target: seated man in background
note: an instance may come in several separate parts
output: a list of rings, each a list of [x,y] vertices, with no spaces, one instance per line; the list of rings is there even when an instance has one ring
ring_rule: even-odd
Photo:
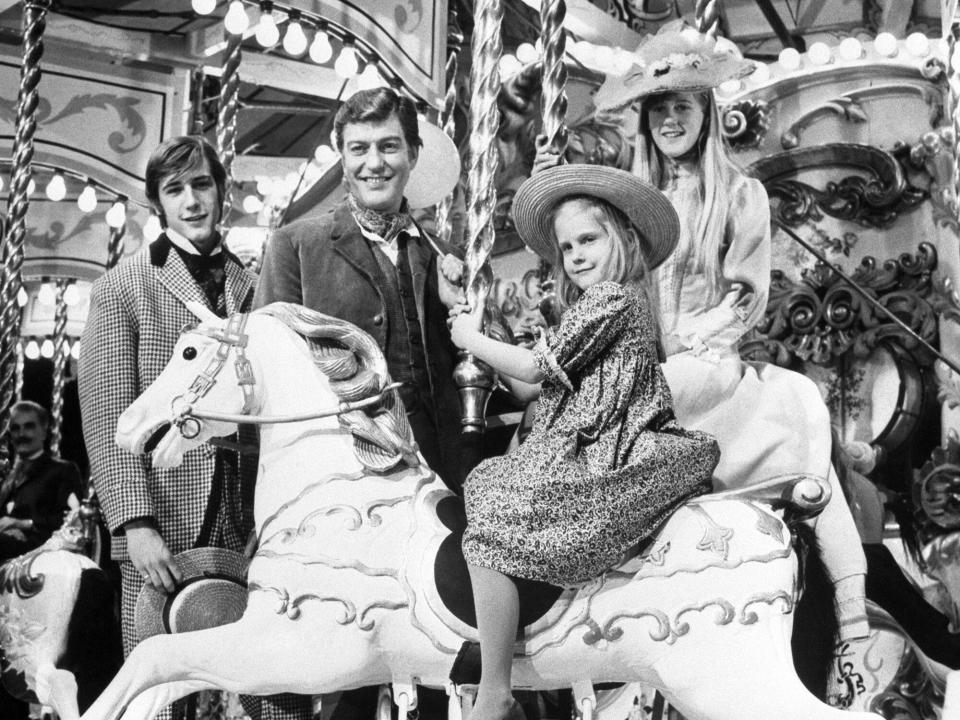
[[[74,464],[53,456],[46,447],[49,419],[47,410],[35,402],[21,401],[12,405],[9,426],[9,432],[14,452],[14,460],[6,476],[0,484],[0,564],[41,546],[62,523],[65,515],[69,510],[68,498],[73,494],[78,501],[82,496],[83,491],[80,473]],[[13,697],[0,684],[0,717],[4,720],[27,720],[29,705]]]
[[[60,527],[69,508],[68,499],[71,494],[78,500],[84,496],[80,474],[75,464],[56,458],[45,448],[50,416],[44,407],[31,401],[20,401],[12,406],[9,429],[15,455],[10,471],[0,486],[0,562],[14,558],[40,546]]]

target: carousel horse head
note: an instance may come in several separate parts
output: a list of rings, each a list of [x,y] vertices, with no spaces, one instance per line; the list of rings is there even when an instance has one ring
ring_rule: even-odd
[[[199,321],[184,328],[167,365],[154,382],[118,419],[116,443],[134,453],[153,452],[154,467],[171,467],[181,464],[184,454],[208,440],[234,433],[239,422],[272,425],[312,422],[311,432],[350,431],[358,460],[369,469],[384,470],[399,464],[418,465],[417,450],[395,386],[390,384],[385,358],[374,340],[349,323],[287,303],[276,303],[253,313],[220,318],[200,303],[187,303]],[[299,378],[293,394],[265,393],[264,378],[285,375]],[[305,355],[319,372],[303,373],[300,361]],[[286,414],[269,414],[276,409]]]

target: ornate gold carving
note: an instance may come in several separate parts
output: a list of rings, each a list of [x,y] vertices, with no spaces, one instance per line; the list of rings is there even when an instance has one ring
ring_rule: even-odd
[[[943,105],[938,93],[929,87],[909,84],[889,84],[866,87],[845,93],[822,104],[808,111],[795,120],[781,136],[781,146],[785,149],[796,148],[799,144],[803,130],[824,116],[835,115],[849,123],[865,123],[868,118],[861,101],[874,97],[888,97],[892,95],[917,95],[930,107],[930,123],[935,126],[943,115]]]
[[[924,514],[926,519],[938,527],[947,530],[960,530],[960,443],[955,435],[948,438],[947,447],[936,447],[930,457],[919,470],[914,470],[913,493],[915,507]]]
[[[825,366],[833,365],[844,353],[851,352],[858,357],[867,357],[883,340],[894,339],[903,347],[924,353],[914,339],[886,316],[872,307],[844,282],[831,266],[818,261],[813,268],[804,271],[801,282],[793,282],[780,271],[773,271],[766,315],[750,339],[741,345],[741,356],[750,360],[762,360],[789,367],[796,359]],[[896,260],[890,259],[879,265],[873,257],[865,257],[851,278],[927,341],[934,344],[937,336],[936,307],[944,303],[931,279],[937,263],[937,254],[933,245],[922,242],[916,255],[904,253]]]
[[[914,209],[928,196],[927,192],[908,183],[900,163],[891,153],[867,145],[834,143],[813,147],[793,149],[755,162],[749,168],[750,172],[764,183],[771,199],[776,201],[773,208],[777,220],[794,227],[808,220],[822,220],[823,214],[857,223],[865,227],[883,228],[889,226],[899,215]],[[823,190],[799,181],[784,179],[806,168],[855,167],[869,173],[870,177],[856,175],[846,177],[837,182],[829,181]]]
[[[757,147],[765,137],[770,123],[770,107],[768,103],[761,100],[748,99],[727,105],[722,108],[722,132],[732,148],[738,151]]]

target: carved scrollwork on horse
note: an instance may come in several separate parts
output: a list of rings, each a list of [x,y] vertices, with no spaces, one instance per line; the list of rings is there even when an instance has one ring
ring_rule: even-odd
[[[826,144],[821,146],[791,150],[756,162],[750,166],[750,172],[764,183],[771,199],[776,201],[774,208],[775,218],[794,228],[807,220],[820,220],[824,214],[872,228],[887,227],[902,214],[918,207],[928,196],[928,191],[909,185],[898,160],[886,151],[860,144]],[[855,175],[827,183],[823,190],[800,181],[783,178],[809,168],[852,167],[867,172],[869,176]]]
[[[778,269],[772,272],[770,294],[765,319],[758,325],[755,335],[741,346],[741,355],[747,359],[762,360],[787,367],[797,360],[828,366],[850,351],[857,357],[867,357],[883,340],[894,339],[904,348],[922,350],[915,338],[865,300],[841,278],[831,266],[819,261],[812,269],[804,270],[801,282],[794,282]],[[921,243],[916,255],[904,253],[897,259],[889,259],[880,264],[872,257],[865,257],[851,278],[927,342],[934,343],[937,337],[937,307],[944,302],[932,280],[932,273],[937,264],[936,249],[928,243]]]

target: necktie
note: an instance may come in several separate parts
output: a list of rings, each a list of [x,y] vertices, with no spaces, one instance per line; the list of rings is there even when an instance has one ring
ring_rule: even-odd
[[[211,308],[219,314],[225,313],[225,300],[224,296],[226,255],[223,251],[212,255],[203,255],[180,252],[181,256],[188,270],[200,287],[207,299]]]

